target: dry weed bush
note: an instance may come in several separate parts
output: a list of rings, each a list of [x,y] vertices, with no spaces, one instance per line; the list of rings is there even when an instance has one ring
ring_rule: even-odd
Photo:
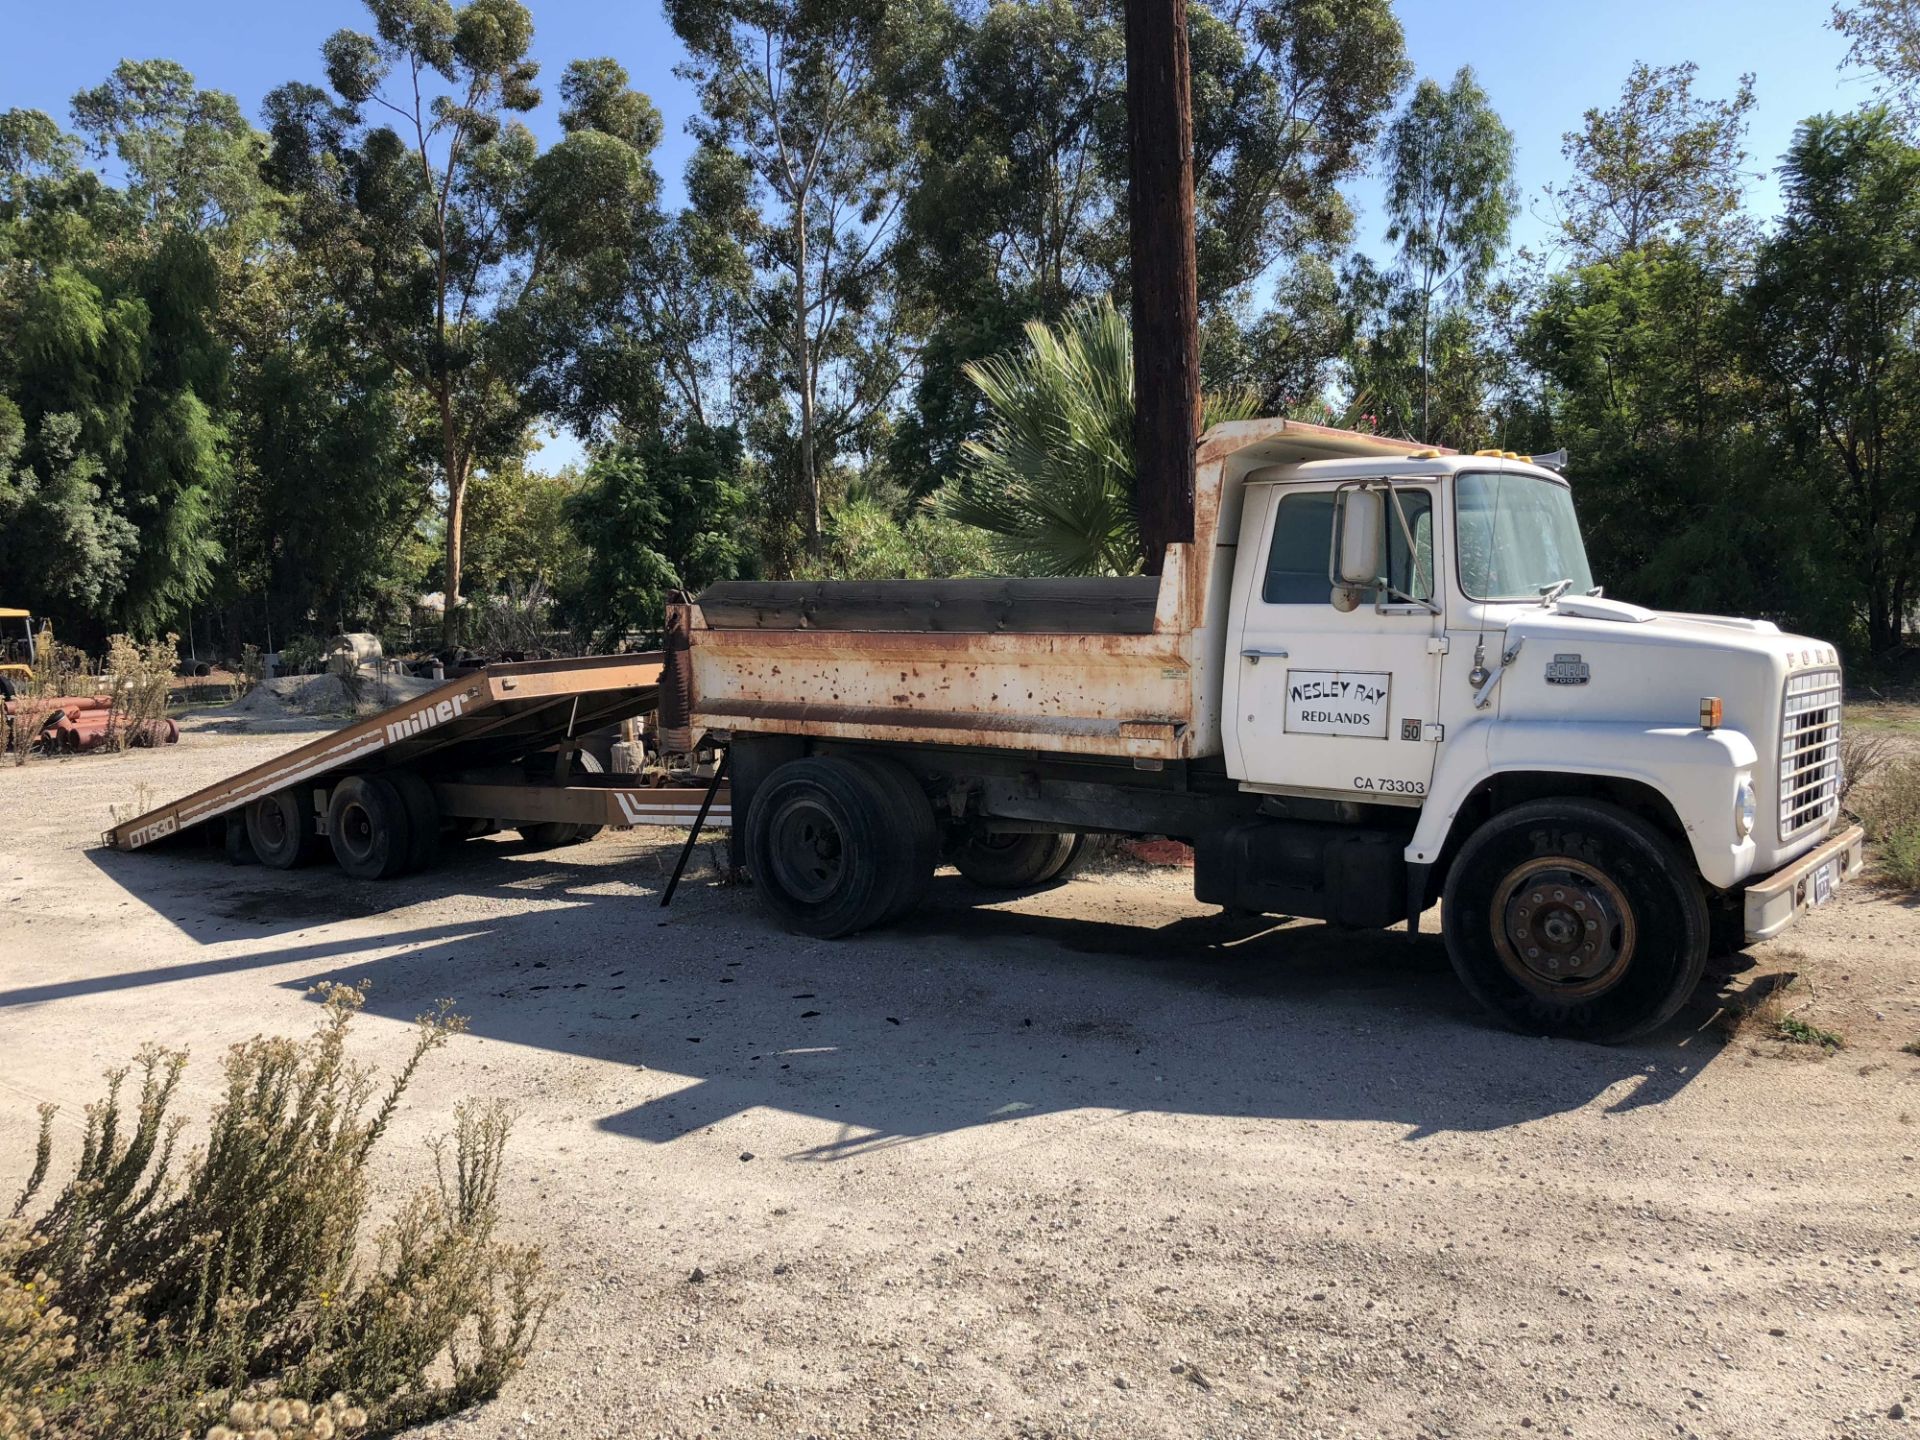
[[[41,734],[58,707],[46,703],[44,699],[23,695],[14,701],[12,713],[4,717],[4,750],[7,761],[16,767],[24,764],[40,748]]]
[[[248,643],[243,645],[239,666],[240,683],[239,695],[244,697],[265,680],[266,660],[259,646]]]
[[[363,992],[336,985],[324,989],[325,1020],[309,1039],[257,1038],[228,1051],[224,1095],[211,1116],[204,1145],[181,1158],[182,1120],[169,1115],[187,1055],[154,1047],[108,1078],[106,1098],[88,1108],[80,1154],[70,1177],[35,1218],[26,1218],[52,1167],[52,1107],[44,1107],[34,1167],[0,1247],[0,1440],[171,1440],[188,1435],[317,1440],[362,1430],[383,1435],[491,1397],[526,1358],[548,1302],[537,1251],[500,1240],[498,1185],[510,1121],[499,1108],[462,1108],[451,1138],[435,1145],[436,1184],[405,1199],[366,1257],[358,1241],[369,1209],[368,1164],[419,1064],[462,1026],[444,1007],[422,1018],[411,1057],[386,1081],[348,1057],[345,1044]]]
[[[125,634],[110,636],[106,662],[107,685],[113,700],[108,744],[111,749],[123,751],[149,733],[150,728],[165,719],[172,679],[177,662],[177,635],[170,633],[162,639],[141,644]]]
[[[1893,737],[1883,732],[1854,726],[1843,728],[1841,743],[1841,777],[1840,804],[1850,807],[1850,798],[1856,788],[1867,782],[1884,767],[1893,756],[1894,746]]]
[[[61,696],[94,693],[94,668],[87,654],[77,647],[58,643],[51,628],[43,625],[36,638],[34,672],[31,690],[35,696]]]
[[[1872,783],[1856,790],[1850,800],[1851,808],[1878,847],[1878,869],[1887,880],[1905,890],[1920,890],[1920,758],[1911,757],[1887,762]]]

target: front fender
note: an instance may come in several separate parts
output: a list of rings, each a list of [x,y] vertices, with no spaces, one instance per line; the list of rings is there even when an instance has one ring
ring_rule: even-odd
[[[1718,888],[1731,888],[1752,873],[1757,851],[1752,838],[1735,843],[1732,817],[1738,782],[1751,778],[1759,756],[1750,738],[1738,731],[1647,727],[1633,722],[1516,721],[1489,717],[1462,726],[1443,746],[1421,818],[1405,854],[1410,864],[1435,864],[1460,811],[1480,785],[1502,773],[1543,772],[1638,782],[1665,796],[1680,819],[1701,877]]]

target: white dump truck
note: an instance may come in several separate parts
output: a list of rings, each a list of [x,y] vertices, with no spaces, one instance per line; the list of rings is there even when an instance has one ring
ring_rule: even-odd
[[[842,936],[911,911],[943,856],[984,884],[1036,887],[1065,873],[1089,833],[1166,835],[1192,843],[1197,898],[1227,907],[1369,928],[1416,922],[1437,901],[1448,954],[1465,987],[1506,1022],[1527,1031],[1618,1042],[1669,1020],[1696,986],[1710,952],[1773,936],[1862,867],[1863,834],[1840,821],[1841,673],[1835,648],[1759,621],[1656,612],[1603,596],[1590,571],[1567,478],[1512,453],[1464,455],[1274,419],[1216,426],[1197,450],[1194,542],[1168,546],[1159,576],[1108,579],[718,584],[670,610],[662,724],[727,743],[736,848],[764,903],[785,926],[817,936]]]

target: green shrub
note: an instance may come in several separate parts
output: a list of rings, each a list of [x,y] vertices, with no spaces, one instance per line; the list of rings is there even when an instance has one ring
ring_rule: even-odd
[[[1886,837],[1882,843],[1879,858],[1880,870],[1892,883],[1906,890],[1920,890],[1920,827],[1911,827],[1899,830]]]
[[[1871,782],[1854,789],[1848,803],[1878,847],[1878,863],[1881,874],[1896,885],[1909,890],[1920,889],[1920,758],[1909,757],[1883,765]]]
[[[538,1252],[497,1238],[499,1174],[510,1123],[500,1108],[461,1108],[452,1139],[434,1146],[436,1184],[409,1197],[377,1238],[377,1259],[362,1257],[358,1241],[369,1206],[368,1164],[419,1064],[462,1026],[444,1007],[422,1018],[412,1055],[383,1088],[374,1072],[348,1059],[345,1042],[363,992],[335,985],[324,990],[325,1020],[307,1041],[263,1037],[232,1047],[204,1146],[178,1159],[184,1121],[168,1115],[187,1056],[150,1047],[139,1055],[137,1098],[127,1095],[128,1069],[110,1073],[105,1098],[88,1108],[82,1147],[71,1177],[35,1219],[24,1218],[52,1168],[52,1107],[44,1107],[35,1166],[0,1243],[0,1440],[173,1440],[187,1434],[307,1437],[392,1432],[490,1397],[525,1359],[547,1304]]]

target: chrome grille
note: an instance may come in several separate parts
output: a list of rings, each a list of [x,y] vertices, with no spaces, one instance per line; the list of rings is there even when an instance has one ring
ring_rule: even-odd
[[[1829,819],[1837,810],[1840,784],[1841,679],[1839,671],[1830,669],[1798,673],[1790,677],[1784,702],[1779,755],[1779,837],[1784,842]]]

